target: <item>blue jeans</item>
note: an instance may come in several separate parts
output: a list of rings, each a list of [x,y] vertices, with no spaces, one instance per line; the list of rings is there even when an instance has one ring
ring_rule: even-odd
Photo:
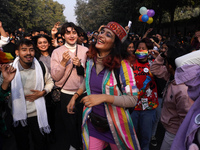
[[[137,134],[140,145],[142,150],[149,150],[149,146],[152,134],[152,128],[156,118],[156,111],[154,108],[153,110],[137,111],[134,110],[131,114],[131,117]]]
[[[156,116],[155,123],[153,125],[152,132],[152,136],[155,136],[156,134],[158,123],[160,119],[161,115],[161,110],[162,98],[158,97],[158,100],[159,104],[157,108],[156,109]]]

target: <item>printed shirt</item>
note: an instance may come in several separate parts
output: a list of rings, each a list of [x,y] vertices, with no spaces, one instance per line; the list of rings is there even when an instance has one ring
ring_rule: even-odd
[[[135,63],[131,65],[134,73],[137,87],[139,89],[138,96],[138,101],[136,106],[135,106],[134,110],[149,110],[154,109],[158,107],[158,101],[157,88],[155,80],[153,76],[150,71],[150,62],[142,63],[138,62],[138,60],[137,59]]]
[[[109,103],[104,103],[106,114],[106,115],[113,137],[118,148],[122,150],[126,149],[135,150],[140,150],[140,146],[137,138],[131,118],[129,112],[124,108],[113,105]],[[126,93],[131,93],[131,95],[137,95],[137,90],[138,90],[135,84],[135,81],[133,72],[128,62],[124,60],[121,63],[120,74],[120,78],[123,86],[122,87],[123,95],[126,95]],[[110,71],[106,69],[103,79],[102,86],[102,94],[115,95],[117,96],[122,94],[117,86],[117,82],[115,76],[114,71]],[[89,149],[89,134],[87,122],[88,116],[93,108],[84,107],[83,112],[82,134],[83,143],[84,145],[84,149],[87,150]],[[85,81],[87,94],[90,95],[91,93],[90,86],[89,84],[91,71],[94,64],[93,60],[92,59],[88,59],[86,66],[86,76]]]

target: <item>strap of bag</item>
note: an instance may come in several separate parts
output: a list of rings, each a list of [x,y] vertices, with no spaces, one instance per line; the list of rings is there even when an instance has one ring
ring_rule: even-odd
[[[45,67],[42,61],[39,61],[41,67],[43,72],[43,79],[45,77],[46,71]]]
[[[61,88],[62,89],[69,78],[71,74],[74,67],[75,67],[74,63],[73,65],[68,76],[65,81]],[[78,45],[76,45],[76,52],[75,56],[77,56],[78,49]]]

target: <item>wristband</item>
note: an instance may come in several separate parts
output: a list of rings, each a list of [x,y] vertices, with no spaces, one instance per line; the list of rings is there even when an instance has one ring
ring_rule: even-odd
[[[79,98],[80,95],[76,92],[75,94],[74,92],[74,95],[77,94]]]

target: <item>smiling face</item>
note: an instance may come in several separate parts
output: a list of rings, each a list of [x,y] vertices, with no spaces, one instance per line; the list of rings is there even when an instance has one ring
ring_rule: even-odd
[[[98,36],[96,45],[94,46],[101,52],[110,52],[114,46],[115,36],[115,34],[110,30],[106,28],[105,28],[102,30],[101,31]]]
[[[43,51],[47,51],[50,45],[47,39],[43,37],[39,38],[38,38],[37,42],[37,46],[39,50],[45,52]]]
[[[134,54],[133,53],[135,49],[134,48],[134,44],[132,43],[131,42],[127,48],[127,52],[130,54]]]
[[[18,57],[19,55],[19,59],[21,66],[22,64],[22,67],[26,69],[30,68],[30,66],[31,66],[35,55],[35,51],[33,45],[29,45],[23,44],[18,48],[20,49],[15,51],[15,52]]]
[[[78,36],[77,32],[74,28],[70,27],[67,27],[66,33],[65,33],[63,37],[65,39],[65,43],[66,41],[69,45],[73,45],[77,42]]]

